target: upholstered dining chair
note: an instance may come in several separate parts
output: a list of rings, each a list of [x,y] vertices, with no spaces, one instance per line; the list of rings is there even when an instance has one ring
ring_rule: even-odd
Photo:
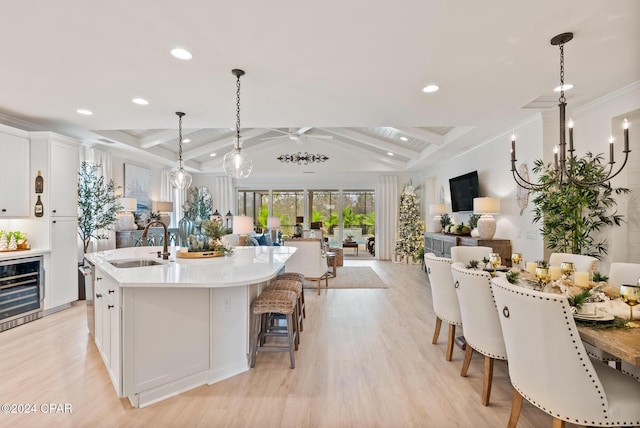
[[[492,384],[494,360],[507,360],[507,355],[496,308],[491,290],[491,273],[482,270],[466,269],[463,263],[457,262],[451,265],[454,286],[457,293],[464,330],[464,334],[467,345],[460,375],[466,376],[474,350],[484,356],[484,381],[481,402],[485,407],[489,404]]]
[[[493,251],[492,247],[480,246],[473,247],[471,246],[452,246],[451,249],[451,258],[453,263],[458,262],[464,263],[465,268],[471,260],[482,261],[485,257],[488,261],[490,255]]]
[[[596,272],[598,265],[598,259],[594,257],[583,255],[579,255],[568,253],[552,253],[549,258],[549,266],[560,266],[562,262],[572,262],[576,271],[591,272]]]
[[[454,343],[456,326],[461,326],[462,322],[458,300],[453,284],[451,269],[451,259],[438,257],[433,253],[427,253],[425,256],[425,262],[431,287],[433,307],[436,317],[436,321],[432,343],[437,344],[442,322],[443,321],[449,325],[447,348],[445,359],[451,362]]]
[[[504,277],[492,278],[492,287],[502,327],[509,362],[508,369],[514,392],[511,412],[508,427],[516,427],[523,398],[550,415],[554,418],[553,426],[563,427],[565,421],[575,424],[591,426],[640,426],[640,383],[616,370],[587,356],[572,316],[567,298],[561,295],[540,292],[509,284]]]
[[[308,280],[317,281],[318,291],[318,296],[320,293],[321,285],[321,281],[325,279],[325,287],[328,287],[328,268],[326,256],[323,251],[321,240],[312,238],[306,239],[289,239],[284,241],[284,245],[298,248],[297,250],[285,263],[285,271],[301,273]]]

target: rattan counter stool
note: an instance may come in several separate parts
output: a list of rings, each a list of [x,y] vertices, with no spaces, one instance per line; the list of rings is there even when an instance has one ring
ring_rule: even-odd
[[[290,365],[292,369],[295,368],[294,352],[298,348],[297,335],[297,323],[294,318],[296,313],[297,301],[297,297],[294,292],[286,290],[266,290],[253,301],[251,306],[252,316],[252,324],[250,348],[250,368],[255,367],[256,353],[265,351],[278,352],[289,352],[290,356]],[[286,319],[286,333],[279,330],[268,325],[268,317],[273,314],[278,314],[285,315]],[[264,339],[266,336],[287,337],[289,346],[267,345]]]
[[[296,293],[297,301],[296,319],[298,323],[298,328],[299,332],[303,332],[303,316],[305,309],[303,289],[303,284],[299,281],[295,280],[281,279],[274,279],[263,291],[272,290],[287,290]]]
[[[277,276],[275,280],[294,280],[299,281],[302,287],[304,286],[305,278],[303,274],[294,272],[286,272]],[[302,291],[301,296],[301,300],[302,314],[305,319],[306,317],[306,312],[304,294]]]

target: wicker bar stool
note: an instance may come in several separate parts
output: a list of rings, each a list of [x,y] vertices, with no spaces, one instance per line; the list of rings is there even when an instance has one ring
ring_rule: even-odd
[[[301,286],[304,286],[305,278],[303,274],[294,272],[287,272],[281,274],[276,277],[276,280],[284,279],[285,280],[295,280],[300,282]],[[301,300],[302,314],[305,319],[306,317],[306,311],[304,294],[302,291],[301,296]]]
[[[296,319],[298,323],[298,329],[300,332],[303,331],[303,315],[304,307],[303,288],[302,283],[296,280],[276,279],[269,284],[263,291],[274,290],[287,290],[296,293],[297,301]]]
[[[252,324],[250,348],[250,368],[255,367],[256,354],[263,351],[282,352],[289,352],[290,356],[290,367],[295,369],[294,352],[298,348],[297,335],[297,323],[294,319],[296,313],[297,297],[294,292],[286,290],[270,290],[262,293],[252,302]],[[273,314],[278,314],[285,315],[286,319],[286,333],[279,331],[279,329],[268,325],[268,317]],[[287,337],[288,341],[288,346],[265,345],[264,340],[265,336]]]

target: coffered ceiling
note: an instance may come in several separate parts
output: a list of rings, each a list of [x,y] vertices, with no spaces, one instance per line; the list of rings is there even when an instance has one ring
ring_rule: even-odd
[[[522,108],[540,96],[557,99],[552,89],[559,85],[559,50],[548,42],[554,35],[571,30],[576,36],[566,47],[565,79],[575,87],[567,93],[569,110],[640,80],[640,1],[544,0],[533,2],[459,0],[455,1],[415,0],[396,2],[380,0],[305,2],[289,0],[249,1],[186,0],[181,2],[158,0],[91,2],[76,0],[41,1],[23,0],[4,4],[0,22],[3,64],[0,68],[0,122],[28,130],[52,130],[159,165],[174,166],[178,152],[177,111],[185,111],[183,155],[187,166],[195,172],[222,173],[221,158],[231,149],[235,124],[235,79],[230,69],[242,67],[241,122],[245,150],[254,158],[254,175],[280,173],[285,165],[276,159],[279,155],[308,152],[328,155],[329,159],[317,165],[287,165],[288,171],[373,171],[418,171],[503,133],[507,140],[513,128],[543,109]],[[178,46],[194,54],[190,61],[177,60],[168,53]],[[423,93],[421,89],[432,82],[440,86],[438,93]],[[139,106],[130,101],[138,96],[149,101],[149,105]],[[82,116],[76,109],[89,109],[94,115]]]

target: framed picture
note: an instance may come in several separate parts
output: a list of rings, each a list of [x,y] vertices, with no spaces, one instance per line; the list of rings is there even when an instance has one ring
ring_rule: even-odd
[[[152,207],[150,194],[152,173],[150,169],[145,168],[129,164],[124,164],[124,197],[137,198],[137,212],[150,211]]]

